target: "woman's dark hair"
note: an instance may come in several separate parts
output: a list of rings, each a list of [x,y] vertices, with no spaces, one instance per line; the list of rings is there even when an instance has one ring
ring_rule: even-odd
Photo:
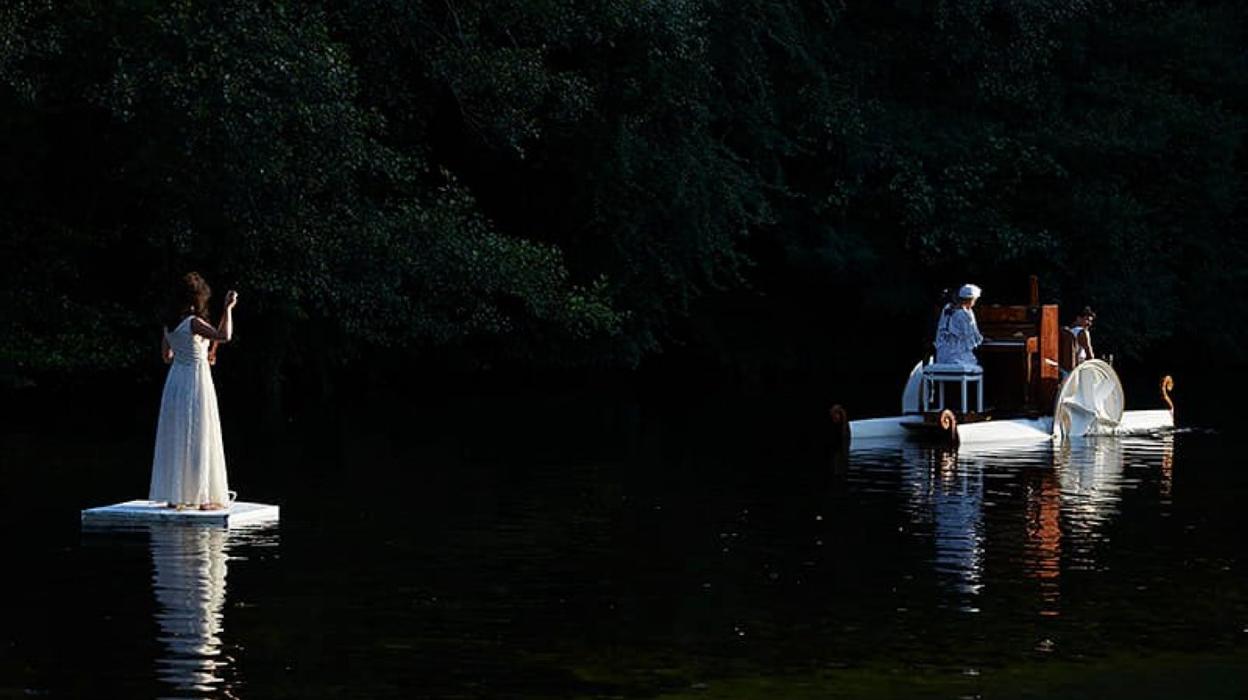
[[[1086,306],[1081,309],[1078,316],[1082,317],[1086,317],[1090,319],[1095,319],[1096,315],[1092,308],[1090,306]]]
[[[211,288],[198,272],[189,272],[181,277],[174,287],[173,294],[173,299],[169,313],[168,324],[171,329],[189,315],[195,315],[207,321],[207,306],[211,293]]]

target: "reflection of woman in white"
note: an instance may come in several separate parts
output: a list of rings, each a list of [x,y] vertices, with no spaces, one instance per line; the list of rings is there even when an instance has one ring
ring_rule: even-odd
[[[199,274],[192,272],[183,277],[178,287],[174,312],[162,338],[162,358],[170,366],[163,392],[156,437],[149,498],[175,508],[196,507],[205,510],[225,508],[229,502],[225,461],[216,395],[209,364],[214,360],[209,343],[228,343],[232,337],[232,310],[237,301],[236,291],[227,292],[223,314],[216,328],[205,320],[211,289]]]
[[[941,313],[935,341],[936,351],[935,363],[942,364],[979,365],[978,361],[973,352],[983,341],[983,337],[979,332],[972,308],[981,294],[980,288],[972,284],[966,284],[959,289],[958,302],[947,304]]]
[[[151,551],[154,567],[153,584],[158,605],[156,616],[160,629],[159,640],[166,646],[166,653],[157,661],[159,677],[180,690],[206,692],[215,691],[229,698],[223,672],[228,662],[221,658],[222,614],[226,599],[226,580],[230,532],[222,528],[169,523],[151,525]]]

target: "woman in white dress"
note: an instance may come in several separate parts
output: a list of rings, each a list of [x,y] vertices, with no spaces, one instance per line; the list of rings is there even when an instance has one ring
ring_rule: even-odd
[[[979,332],[972,308],[981,294],[981,288],[972,284],[966,284],[960,288],[957,303],[951,302],[942,310],[936,336],[935,346],[936,352],[935,362],[939,364],[954,364],[975,366],[979,364],[973,351],[983,342],[983,335]]]
[[[192,272],[183,277],[176,291],[177,303],[171,319],[176,325],[164,329],[162,340],[162,358],[170,366],[163,392],[157,430],[149,498],[175,508],[195,507],[205,510],[222,509],[228,506],[229,500],[225,461],[216,395],[210,368],[216,343],[226,343],[232,339],[232,310],[238,300],[236,292],[228,291],[221,320],[215,328],[205,320],[211,290],[200,274]]]

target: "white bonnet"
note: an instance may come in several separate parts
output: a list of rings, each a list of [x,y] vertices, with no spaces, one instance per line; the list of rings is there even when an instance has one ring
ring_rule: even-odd
[[[958,296],[961,299],[976,299],[980,297],[982,292],[981,288],[976,285],[967,283],[959,289]]]

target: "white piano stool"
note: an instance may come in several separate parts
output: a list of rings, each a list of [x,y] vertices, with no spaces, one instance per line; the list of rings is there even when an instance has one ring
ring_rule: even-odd
[[[920,390],[921,408],[924,413],[932,410],[929,399],[934,385],[937,392],[937,405],[934,410],[939,411],[945,409],[945,383],[957,382],[960,387],[962,412],[969,412],[968,395],[968,386],[973,383],[976,390],[974,411],[983,413],[983,370],[979,365],[939,364],[932,363],[923,367]]]

